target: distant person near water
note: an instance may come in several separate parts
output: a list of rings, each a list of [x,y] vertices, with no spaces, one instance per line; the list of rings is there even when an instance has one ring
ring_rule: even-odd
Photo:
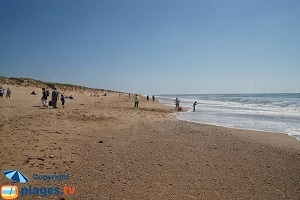
[[[178,110],[179,108],[179,104],[180,102],[177,97],[174,101],[175,105],[175,110]]]
[[[195,101],[193,105],[193,112],[195,112],[195,106],[197,105],[197,101]]]
[[[180,105],[178,108],[178,111],[183,111],[182,107]]]
[[[64,97],[63,94],[61,94],[61,98],[60,98],[62,105],[62,106],[64,109],[65,99]]]
[[[47,102],[47,98],[49,95],[49,91],[45,90],[45,88],[42,88],[42,98],[41,98],[43,106],[48,106]]]
[[[153,103],[155,100],[155,96],[153,94],[152,97]]]
[[[147,94],[147,101],[149,101],[149,96]]]
[[[138,108],[139,101],[139,97],[138,94],[135,94],[134,101],[134,107],[137,108]]]
[[[6,98],[10,98],[11,92],[10,88],[8,86],[6,94]]]
[[[57,90],[56,89],[55,87],[54,90],[52,92],[52,104],[53,108],[57,108],[57,106],[58,94],[59,94]]]

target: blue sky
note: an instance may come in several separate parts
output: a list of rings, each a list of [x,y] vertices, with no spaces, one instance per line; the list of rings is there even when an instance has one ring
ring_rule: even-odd
[[[28,77],[46,81],[76,84],[91,87],[146,94],[187,93],[249,93],[272,92],[300,92],[300,0],[133,0],[48,0],[0,0],[0,75],[10,77]]]

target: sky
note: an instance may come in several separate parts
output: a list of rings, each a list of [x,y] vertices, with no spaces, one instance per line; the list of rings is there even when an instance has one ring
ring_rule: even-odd
[[[0,0],[0,75],[8,77],[25,77],[52,82],[66,83],[133,93],[150,94],[172,94],[255,93],[300,92],[300,0],[294,0],[107,0]]]

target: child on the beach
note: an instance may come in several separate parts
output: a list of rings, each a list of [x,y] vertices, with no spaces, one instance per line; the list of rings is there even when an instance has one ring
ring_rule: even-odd
[[[178,108],[178,111],[183,111],[182,107],[180,105]]]
[[[60,98],[62,105],[62,106],[64,109],[65,99],[64,97],[63,94],[61,94],[61,98]]]

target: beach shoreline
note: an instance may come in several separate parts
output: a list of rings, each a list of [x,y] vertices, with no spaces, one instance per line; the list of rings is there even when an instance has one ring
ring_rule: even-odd
[[[199,122],[195,122],[182,119],[178,118],[173,114],[179,111],[175,111],[169,114],[170,117],[175,119],[181,121],[203,125],[205,125],[222,128],[228,129],[237,134],[238,136],[251,138],[255,139],[260,137],[264,139],[260,141],[262,141],[268,143],[276,144],[280,144],[288,147],[290,143],[292,146],[297,146],[297,142],[300,142],[300,139],[292,135],[288,135],[287,133],[271,132],[260,130],[243,129],[237,128],[227,127],[219,125],[209,124]],[[187,107],[183,107],[183,112],[190,112],[193,110],[191,109],[187,110],[189,109]],[[238,132],[243,132],[243,134],[238,134]],[[259,134],[261,135],[259,136],[255,136]],[[293,144],[295,143],[296,145]]]
[[[66,185],[76,187],[76,194],[62,196],[67,199],[248,199],[299,199],[300,178],[300,144],[298,140],[285,134],[280,134],[228,128],[182,121],[168,115],[174,111],[174,107],[170,107],[156,101],[152,102],[141,96],[140,108],[134,109],[133,98],[116,92],[108,92],[104,97],[100,91],[98,97],[91,97],[91,92],[83,90],[77,91],[63,91],[67,95],[73,95],[75,100],[67,100],[64,110],[59,103],[58,109],[46,108],[41,105],[40,96],[40,87],[3,85],[5,88],[9,86],[12,91],[11,99],[1,99],[1,123],[0,133],[2,137],[0,150],[1,160],[1,171],[13,168],[18,169],[29,176],[35,173],[40,174],[66,173],[70,175],[70,179],[63,182],[51,181],[47,182],[35,181],[31,179],[29,183],[19,184],[20,187],[31,185],[39,187]],[[0,185],[9,184],[9,180],[3,174],[0,178]],[[26,195],[21,199],[37,199],[38,195]],[[29,95],[32,90],[36,91],[38,95]],[[46,199],[55,199],[59,197],[47,196]]]

